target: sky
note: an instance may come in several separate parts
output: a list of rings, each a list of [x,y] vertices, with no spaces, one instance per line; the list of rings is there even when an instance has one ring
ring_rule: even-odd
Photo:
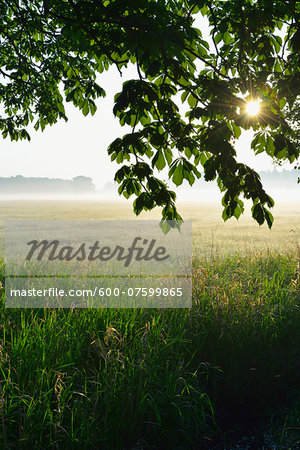
[[[112,112],[114,95],[121,90],[123,82],[131,78],[137,78],[136,67],[130,66],[121,78],[119,73],[114,67],[100,75],[98,79],[99,83],[106,91],[106,98],[97,99],[98,110],[95,115],[86,117],[70,103],[65,104],[69,122],[59,121],[51,127],[47,126],[44,132],[36,131],[32,128],[28,130],[31,136],[31,142],[25,141],[12,142],[8,139],[1,140],[0,151],[1,162],[0,177],[6,177],[20,175],[31,177],[44,177],[70,179],[81,174],[92,178],[97,188],[102,188],[107,182],[112,182],[116,171],[119,167],[116,163],[112,163],[107,153],[107,147],[116,137],[121,137],[130,130],[129,127],[121,127]],[[273,169],[272,161],[270,157],[266,155],[255,156],[250,147],[252,132],[248,131],[242,134],[236,145],[239,161],[247,164],[259,171]],[[203,34],[207,39],[209,33],[207,24],[203,19],[196,25],[202,30]]]

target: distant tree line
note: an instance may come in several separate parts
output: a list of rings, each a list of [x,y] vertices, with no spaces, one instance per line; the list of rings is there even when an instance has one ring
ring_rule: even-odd
[[[67,180],[58,178],[36,177],[26,177],[20,175],[9,177],[0,177],[0,194],[71,194],[90,193],[95,192],[96,189],[92,178],[84,176],[79,176],[75,177],[71,180]],[[297,171],[289,170],[282,170],[280,171],[276,170],[271,171],[264,171],[258,172],[263,182],[270,186],[275,186],[279,188],[284,188],[295,189],[297,186]],[[115,183],[109,182],[100,191],[110,195],[115,195],[117,191]],[[195,183],[195,187],[202,188],[206,190],[216,186],[212,183],[208,185],[202,177]]]
[[[35,194],[51,194],[55,193],[64,194],[89,193],[95,191],[95,186],[91,177],[79,176],[75,177],[71,180],[66,180],[57,178],[37,177],[25,177],[21,175],[8,177],[0,177],[0,194],[22,194],[26,193]]]
[[[266,185],[274,185],[280,189],[281,188],[297,189],[300,186],[297,186],[298,173],[293,170],[283,170],[279,171],[275,170],[271,172],[267,171],[258,172],[261,178]]]
[[[297,186],[297,181],[298,175],[297,171],[293,170],[288,170],[284,169],[279,171],[276,168],[272,171],[259,171],[258,174],[263,182],[268,188],[273,187],[280,189],[296,189],[300,186]],[[215,188],[215,184],[211,183],[207,184],[202,176],[200,179],[195,182],[194,187],[202,188],[206,190],[210,188],[210,187]]]
[[[299,187],[297,184],[298,173],[294,170],[281,169],[279,170],[275,167],[273,171],[269,171],[265,170],[258,172],[263,184],[265,183],[268,188],[289,189],[298,189]],[[215,183],[207,183],[203,176],[195,182],[193,186],[199,193],[203,188],[203,191],[213,190],[217,189]],[[117,183],[107,182],[103,188],[101,189],[101,193],[113,196],[117,193]],[[189,186],[180,186],[179,191],[190,191]],[[170,183],[171,187],[174,186]]]

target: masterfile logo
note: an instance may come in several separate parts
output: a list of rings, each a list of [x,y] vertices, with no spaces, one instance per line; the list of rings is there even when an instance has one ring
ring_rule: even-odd
[[[166,234],[162,232],[158,221],[96,221],[92,220],[78,221],[55,221],[7,221],[6,226],[6,287],[11,288],[6,290],[6,307],[13,307],[92,307],[147,307],[190,307],[191,301],[192,226],[190,222],[181,223],[179,228],[172,222],[170,231]]]
[[[127,249],[120,245],[116,245],[113,249],[108,246],[104,246],[100,247],[99,241],[95,241],[92,247],[83,242],[77,246],[73,246],[67,245],[61,246],[58,240],[51,241],[43,240],[42,241],[34,240],[27,243],[31,248],[25,260],[32,260],[35,255],[38,262],[44,257],[51,261],[59,260],[60,261],[71,261],[76,259],[78,261],[94,261],[98,260],[103,261],[108,261],[115,258],[118,261],[124,261],[124,266],[128,267],[133,260],[140,261],[149,261],[153,259],[157,262],[162,261],[170,257],[167,253],[164,246],[156,247],[156,238],[149,241],[140,237],[135,237],[131,245]],[[47,250],[51,250],[47,257]],[[139,246],[139,241],[141,241]]]
[[[192,231],[191,222],[181,223],[180,230],[173,228],[166,234],[162,232],[158,221],[135,220],[131,221],[109,221],[94,220],[62,221],[25,220],[23,221],[7,221],[6,226],[6,270],[8,274],[26,276],[30,275],[37,276],[48,275],[91,276],[153,275],[165,276],[172,275],[191,275],[192,239]]]

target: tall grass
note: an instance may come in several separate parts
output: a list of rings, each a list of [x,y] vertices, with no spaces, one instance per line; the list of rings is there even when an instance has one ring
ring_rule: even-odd
[[[153,448],[168,449],[225,448],[227,442],[256,425],[259,419],[264,419],[279,405],[285,404],[299,388],[300,360],[299,350],[300,336],[300,286],[296,254],[274,254],[268,253],[245,257],[237,256],[204,261],[198,258],[193,260],[193,308],[182,310],[135,309],[73,310],[4,310],[4,288],[0,316],[0,369],[1,377],[0,400],[0,426],[3,448],[47,448],[114,449]]]

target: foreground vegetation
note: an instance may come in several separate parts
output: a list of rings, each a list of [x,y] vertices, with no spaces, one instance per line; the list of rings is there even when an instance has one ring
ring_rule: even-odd
[[[2,293],[0,343],[1,393],[0,427],[2,434],[3,448],[64,448],[143,449],[284,448],[296,448],[299,438],[299,404],[300,352],[300,277],[298,263],[299,255],[291,252],[287,254],[271,253],[255,253],[251,257],[237,256],[202,260],[198,257],[193,260],[194,293],[192,310],[36,310],[9,310],[4,308],[4,287]]]

